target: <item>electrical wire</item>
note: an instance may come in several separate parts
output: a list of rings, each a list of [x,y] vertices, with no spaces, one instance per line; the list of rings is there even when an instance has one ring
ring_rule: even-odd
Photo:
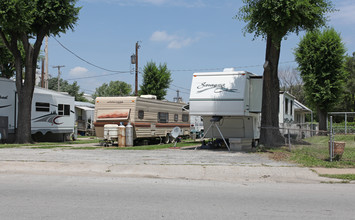
[[[184,88],[179,86],[173,85],[175,84],[169,84],[172,86],[185,90],[190,92],[190,89]],[[182,92],[182,91],[181,90],[181,92]]]
[[[179,69],[171,70],[169,71],[176,72],[190,72],[207,71],[219,71],[224,69],[226,67],[223,67],[219,68],[213,68],[197,69]],[[263,65],[264,64],[260,64],[256,65],[242,66],[230,67],[233,68],[238,69],[243,68],[247,68],[262,67]],[[280,62],[279,64],[281,65],[289,63],[293,63],[297,61],[286,61],[284,62]]]
[[[90,65],[102,70],[109,72],[120,73],[130,73],[130,71],[122,71],[112,70],[104,68],[92,63],[93,62],[90,62],[81,57],[66,47],[54,37],[52,38],[56,41],[57,41],[58,44],[66,50],[72,54],[79,59],[85,62]]]
[[[93,78],[102,77],[114,75],[120,74],[122,73],[113,73],[109,74],[97,75],[94,76],[80,77],[77,78],[65,79],[69,81],[72,80],[84,79]]]

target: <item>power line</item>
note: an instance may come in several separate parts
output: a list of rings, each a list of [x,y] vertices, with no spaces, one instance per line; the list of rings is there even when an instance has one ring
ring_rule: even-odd
[[[67,79],[68,81],[71,80],[85,79],[92,78],[103,77],[108,76],[115,75],[123,73],[124,72],[119,72],[121,73],[114,73],[108,74],[98,75],[92,76],[82,77]],[[125,72],[128,73],[130,72]]]
[[[226,67],[222,67],[218,68],[212,68],[190,69],[181,69],[171,70],[169,71],[176,72],[190,72],[207,71],[215,71],[222,70]],[[242,66],[230,67],[233,68],[238,69],[243,68],[247,68],[262,67],[263,65],[264,64],[260,64],[256,65]],[[297,61],[284,61],[286,62],[281,62],[279,63],[280,65],[289,63],[293,63]]]
[[[131,71],[120,71],[112,70],[104,68],[92,63],[93,62],[90,62],[81,57],[66,47],[60,42],[55,38],[53,38],[59,45],[72,54],[79,59],[85,62],[90,65],[102,70],[104,70],[108,72],[121,73],[126,73]]]
[[[181,91],[179,92],[182,93],[190,95],[190,93]],[[168,88],[168,89],[176,92],[176,89]]]
[[[191,90],[183,87],[177,86],[173,84],[170,84],[170,85],[178,88],[183,89],[187,91],[189,91]],[[181,90],[180,92],[182,92]]]

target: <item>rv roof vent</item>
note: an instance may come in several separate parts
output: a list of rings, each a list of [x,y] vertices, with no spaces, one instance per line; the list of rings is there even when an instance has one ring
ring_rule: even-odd
[[[224,68],[223,72],[231,72],[236,70],[233,68]]]
[[[139,97],[149,99],[155,99],[156,101],[157,97],[156,95],[142,95]]]

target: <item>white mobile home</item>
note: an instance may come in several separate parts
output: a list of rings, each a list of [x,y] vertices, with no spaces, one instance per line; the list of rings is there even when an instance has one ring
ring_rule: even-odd
[[[38,141],[45,140],[66,140],[74,130],[74,97],[50,90],[37,87],[35,87],[32,103],[31,120],[31,131],[33,139]],[[0,130],[2,139],[13,140],[16,130],[18,122],[17,120],[18,104],[18,98],[17,98],[15,82],[12,80],[0,78],[0,120],[7,123],[0,123],[5,126]]]
[[[312,114],[312,110],[307,107],[301,103],[297,100],[296,100],[294,96],[287,92],[281,91],[279,97],[279,123],[281,130],[280,130],[282,134],[288,133],[289,128],[290,133],[296,135],[297,133],[297,138],[302,138],[311,136],[311,125],[308,123],[306,123],[306,114]]]
[[[260,133],[260,118],[262,94],[262,77],[253,74],[249,72],[241,71],[236,71],[233,69],[226,69],[222,72],[194,73],[193,76],[190,97],[190,114],[195,115],[202,116],[204,124],[205,137],[214,138],[222,138],[217,128],[219,128],[225,139],[229,139],[229,142],[246,142],[251,143],[259,139]],[[219,127],[213,126],[207,131],[210,127],[211,123],[214,123]]]
[[[187,136],[190,134],[189,113],[183,110],[184,103],[178,103],[158,100],[153,96],[145,96],[139,97],[129,96],[127,97],[97,97],[95,101],[95,116],[94,123],[96,136],[103,138],[104,136],[104,124],[119,124],[122,122],[125,126],[129,122],[133,127],[133,135],[135,140],[141,139],[156,138],[158,137],[163,138],[166,144],[172,140],[170,134],[173,128],[177,126],[181,128],[181,135]]]

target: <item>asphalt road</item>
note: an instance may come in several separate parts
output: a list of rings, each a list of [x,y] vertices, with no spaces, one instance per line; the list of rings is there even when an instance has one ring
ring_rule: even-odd
[[[224,183],[217,181],[185,180],[177,179],[129,178],[94,176],[51,176],[27,174],[0,174],[0,215],[2,220],[25,219],[132,219],[214,219],[333,219],[354,219],[355,190],[352,184],[315,184],[293,183]]]

